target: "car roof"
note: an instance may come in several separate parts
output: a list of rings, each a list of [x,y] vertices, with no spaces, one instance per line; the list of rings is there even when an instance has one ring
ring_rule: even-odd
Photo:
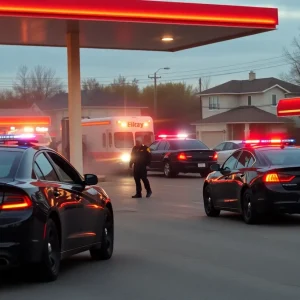
[[[188,138],[164,138],[162,139],[158,139],[155,141],[178,141],[191,140],[198,141],[200,140]]]
[[[12,145],[0,145],[0,151],[13,151],[17,149],[17,150],[26,151],[28,149],[32,148],[36,150],[51,149],[43,146],[27,145],[16,145],[10,144]]]
[[[290,146],[283,146],[285,147],[277,146],[278,145],[274,146],[270,146],[272,145],[266,146],[261,146],[257,145],[259,146],[255,146],[249,147],[256,150],[300,150],[298,147]],[[248,147],[244,148],[247,149],[247,148]]]

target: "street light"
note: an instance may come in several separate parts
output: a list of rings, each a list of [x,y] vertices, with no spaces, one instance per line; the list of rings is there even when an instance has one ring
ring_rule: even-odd
[[[163,68],[159,68],[154,74],[154,76],[150,76],[149,74],[148,78],[150,79],[154,79],[154,118],[158,119],[156,118],[158,117],[157,110],[157,79],[161,78],[161,76],[157,76],[157,73],[161,70],[170,70],[170,68],[169,67],[165,67]]]

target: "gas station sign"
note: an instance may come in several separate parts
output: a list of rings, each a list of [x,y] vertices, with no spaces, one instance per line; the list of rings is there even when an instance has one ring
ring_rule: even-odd
[[[282,99],[278,102],[277,109],[277,116],[279,117],[296,116],[300,116],[300,97],[296,98],[290,98]]]

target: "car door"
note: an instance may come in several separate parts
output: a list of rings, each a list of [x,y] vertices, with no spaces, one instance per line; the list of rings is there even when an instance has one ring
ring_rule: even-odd
[[[220,177],[212,181],[212,197],[214,201],[216,206],[222,208],[229,208],[231,207],[232,197],[231,199],[232,194],[229,190],[232,179],[232,174],[235,170],[238,159],[241,154],[242,151],[237,151],[231,155],[225,162],[222,166],[222,169],[229,169],[228,173],[224,174],[220,173]]]
[[[57,172],[45,152],[39,152],[34,159],[34,164],[33,168],[36,176],[42,183],[45,187],[45,193],[48,197],[49,205],[51,207],[55,207],[58,209],[60,217],[62,233],[62,251],[67,251],[76,248],[77,244],[77,239],[75,238],[80,232],[80,224],[78,221],[83,209],[83,205],[78,200],[74,199],[74,195],[67,185],[61,182],[57,173]]]
[[[164,156],[165,156],[167,152],[167,148],[168,150],[170,146],[168,142],[169,141],[163,141],[161,142],[160,142],[156,151],[157,159],[157,169],[159,170],[163,170],[164,168],[164,164],[163,159],[164,161]]]
[[[151,152],[152,154],[152,161],[151,165],[153,169],[157,170],[161,170],[162,168],[162,154],[164,153],[164,149],[166,145],[166,141],[161,141],[156,145],[156,149]]]
[[[224,148],[226,143],[224,142],[222,142],[222,143],[218,145],[214,148],[212,149],[217,152],[218,156],[218,162],[219,164],[223,164],[226,159],[224,159],[225,155],[223,155],[223,152],[222,152]]]
[[[81,204],[82,209],[80,211],[77,221],[80,225],[80,229],[75,238],[76,238],[78,242],[77,247],[83,247],[97,242],[102,233],[102,228],[104,220],[104,216],[103,212],[105,204],[105,197],[102,197],[96,189],[90,186],[85,186],[82,178],[79,174],[65,159],[53,152],[48,151],[48,154],[55,167],[59,176],[60,180],[72,194],[74,200]]]
[[[156,162],[155,159],[156,159],[155,152],[159,144],[159,141],[156,141],[152,143],[149,147],[149,148],[151,152],[151,163],[149,167],[148,168],[149,170],[154,169],[155,169]]]
[[[250,151],[246,150],[244,150],[240,156],[237,163],[235,170],[232,174],[232,182],[230,188],[231,198],[235,200],[232,204],[232,208],[234,209],[238,209],[240,208],[239,203],[240,194],[245,182],[247,181],[247,170],[253,166],[256,160],[254,156]]]

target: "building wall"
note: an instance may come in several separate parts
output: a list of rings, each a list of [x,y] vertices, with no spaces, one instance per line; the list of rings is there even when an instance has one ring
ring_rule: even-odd
[[[216,109],[212,110],[209,109],[209,96],[202,96],[203,115],[203,119],[229,110],[241,106],[248,106],[248,96],[251,96],[251,105],[270,113],[277,115],[277,106],[272,106],[272,95],[275,94],[277,99],[277,104],[280,99],[285,98],[285,91],[277,87],[275,87],[263,93],[255,94],[233,95],[218,95],[219,101],[220,109]]]
[[[91,109],[82,109],[82,116],[84,117],[97,118],[115,116],[124,116],[125,114],[124,109],[120,108],[95,108]],[[44,111],[45,114],[50,116],[51,118],[51,133],[59,138],[61,137],[60,126],[61,128],[61,120],[66,117],[68,117],[68,111],[69,110],[65,109],[64,110],[50,111]],[[139,108],[128,108],[126,111],[126,115],[138,116],[142,116],[141,109]]]
[[[238,106],[239,96],[231,95],[216,95],[216,97],[219,97],[219,109],[212,109],[214,110],[209,109],[209,96],[203,96],[202,99],[202,117],[205,118],[219,114],[227,111]]]

